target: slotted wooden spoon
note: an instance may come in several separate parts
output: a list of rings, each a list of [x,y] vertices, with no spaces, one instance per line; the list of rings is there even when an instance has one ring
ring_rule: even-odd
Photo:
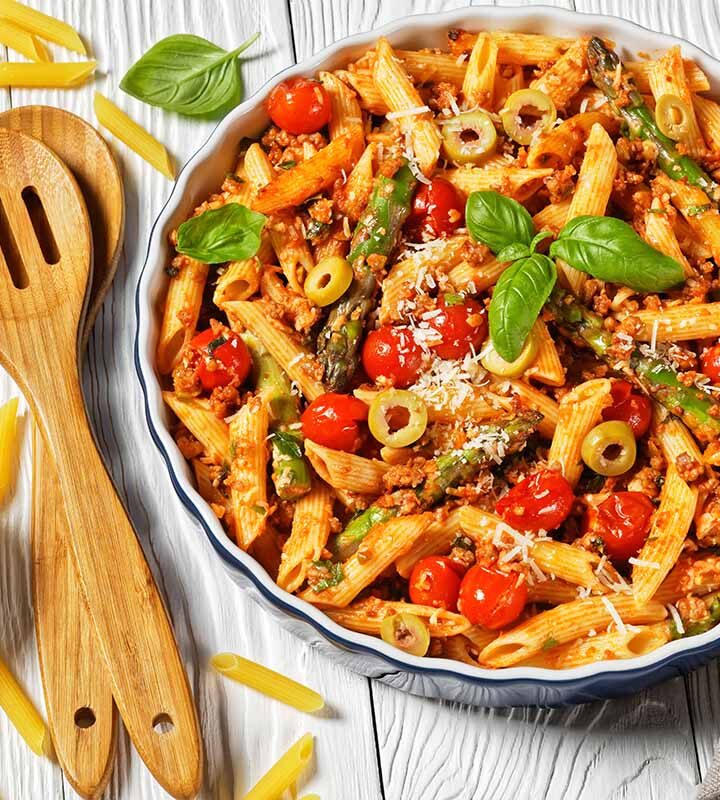
[[[78,794],[89,800],[101,797],[111,775],[117,735],[116,711],[112,696],[110,678],[96,640],[71,557],[67,521],[53,461],[47,453],[37,426],[33,426],[33,489],[32,518],[33,590],[36,634],[46,708],[55,752],[67,779]],[[70,168],[82,191],[92,222],[93,252],[93,276],[81,346],[84,351],[91,328],[115,273],[121,249],[124,225],[124,196],[122,178],[108,145],[98,132],[81,118],[64,110],[43,106],[26,106],[0,113],[0,127],[21,131],[43,141]]]
[[[0,361],[25,393],[55,466],[68,520],[73,555],[98,640],[111,679],[113,695],[133,743],[155,778],[169,793],[178,798],[195,797],[202,777],[202,756],[198,724],[186,676],[163,603],[130,522],[102,462],[87,421],[80,382],[78,334],[84,322],[85,291],[92,274],[92,242],[81,191],[69,171],[45,145],[21,133],[0,128]],[[40,205],[47,222],[41,224],[43,213],[30,215],[28,206]]]

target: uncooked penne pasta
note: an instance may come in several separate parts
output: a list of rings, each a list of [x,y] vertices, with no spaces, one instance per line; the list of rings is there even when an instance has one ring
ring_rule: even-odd
[[[0,658],[0,706],[10,721],[34,753],[39,756],[48,755],[48,750],[50,743],[46,726],[30,699],[23,690],[6,664]]]
[[[9,48],[23,55],[32,61],[39,62],[49,62],[51,59],[48,51],[44,44],[32,33],[7,19],[0,18],[0,44],[4,45]]]
[[[214,655],[210,661],[213,668],[222,675],[250,687],[299,710],[310,713],[320,711],[324,706],[324,700],[318,693],[278,672],[233,653],[226,652]]]
[[[373,635],[379,635],[382,621],[387,617],[400,613],[410,613],[426,621],[430,635],[434,637],[444,637],[453,636],[466,632],[472,625],[463,615],[439,608],[406,602],[388,601],[372,597],[345,608],[328,610],[328,616],[336,622],[352,630]]]
[[[98,92],[94,94],[94,110],[99,123],[156,169],[171,180],[175,180],[175,169],[170,155],[165,146],[143,128],[111,101]],[[63,65],[54,63],[47,68],[54,71]],[[76,75],[74,85],[85,78],[80,75]],[[0,65],[0,84],[2,84],[2,67],[7,65]],[[11,65],[17,68],[21,65]],[[35,65],[22,65],[28,67]]]
[[[310,491],[296,502],[290,535],[283,548],[277,583],[288,592],[295,592],[303,583],[313,562],[320,560],[330,534],[332,511],[332,493],[328,487],[317,481]],[[308,441],[306,445],[312,444]]]
[[[266,467],[268,456],[266,440],[268,435],[269,419],[267,404],[260,397],[254,397],[237,412],[229,423],[230,451],[231,460],[228,480],[237,542],[245,551],[262,534],[266,527],[268,512]]]
[[[243,798],[243,800],[268,800],[279,797],[296,782],[299,777],[308,766],[312,758],[314,748],[312,734],[305,734],[280,758]]]
[[[17,418],[18,398],[12,398],[0,407],[0,503],[1,505],[13,481],[14,473],[13,467],[17,449]]]
[[[594,379],[581,384],[565,396],[560,402],[558,420],[548,456],[548,464],[559,466],[565,478],[574,487],[581,476],[583,466],[581,455],[582,442],[589,431],[600,421],[602,409],[611,404],[610,381],[606,379]]]
[[[680,475],[675,465],[671,463],[668,467],[665,481],[661,494],[660,504],[653,517],[651,529],[645,542],[633,564],[632,579],[633,594],[638,604],[643,604],[650,600],[678,559],[686,536],[694,517],[698,493],[698,489],[687,484]]]
[[[77,32],[67,23],[39,11],[16,0],[0,0],[0,18],[7,20],[24,30],[42,38],[53,42],[65,48],[83,55],[88,54],[85,46]]]

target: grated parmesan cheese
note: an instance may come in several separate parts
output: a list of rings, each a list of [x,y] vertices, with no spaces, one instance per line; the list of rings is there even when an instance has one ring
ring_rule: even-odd
[[[658,562],[640,559],[634,557],[630,557],[627,562],[631,564],[640,567],[646,567],[658,570],[661,569],[661,565]]]
[[[627,633],[627,629],[618,612],[610,600],[605,596],[601,596],[601,600],[608,612],[618,631],[623,634]]]
[[[657,352],[657,338],[659,326],[659,320],[655,319],[653,323],[650,344],[650,348],[653,353]]]
[[[432,110],[427,105],[423,105],[407,109],[396,111],[391,111],[386,114],[386,119],[391,120],[428,113]]]
[[[666,607],[670,614],[675,624],[677,631],[679,635],[684,635],[685,629],[682,619],[675,605],[670,603]]]

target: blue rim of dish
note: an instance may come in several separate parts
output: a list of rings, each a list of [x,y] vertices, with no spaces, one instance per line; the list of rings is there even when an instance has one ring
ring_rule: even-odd
[[[135,319],[134,364],[143,395],[146,422],[152,439],[166,466],[173,488],[186,509],[199,524],[215,550],[225,563],[240,571],[252,584],[265,600],[291,617],[309,626],[331,643],[350,653],[362,653],[394,667],[398,672],[449,678],[490,690],[521,685],[537,685],[550,689],[562,690],[564,695],[604,682],[615,684],[641,677],[644,685],[651,684],[656,673],[666,673],[674,667],[687,672],[687,662],[695,658],[707,661],[720,652],[720,626],[696,637],[702,640],[714,631],[717,636],[670,654],[649,664],[564,678],[555,670],[528,668],[543,675],[503,676],[508,670],[492,670],[477,666],[478,675],[444,667],[441,663],[454,663],[446,659],[428,659],[428,666],[401,661],[380,649],[381,644],[375,637],[359,634],[373,645],[351,640],[286,601],[280,594],[287,594],[277,586],[277,592],[269,589],[252,570],[229,551],[221,546],[197,505],[185,490],[174,469],[171,458],[155,426],[150,407],[150,399],[140,355],[140,339],[141,325],[140,292],[149,263],[151,246],[157,226],[178,190],[181,176],[188,170],[228,118],[224,117],[182,167],[170,192],[149,231],[144,264],[138,276],[135,294]],[[442,13],[418,14],[395,20],[372,31],[359,32],[337,40],[309,58],[291,65],[276,73],[230,114],[237,113],[243,106],[250,105],[286,74],[301,68],[306,63],[325,60],[332,49],[342,44],[351,45],[354,40],[369,35],[390,35],[401,29],[405,20],[436,21],[440,25],[445,23],[438,20],[473,14],[491,16],[504,13],[527,13],[529,8],[469,6]],[[635,22],[610,15],[581,12],[545,5],[531,7],[532,13],[551,14],[573,19],[579,16],[618,23],[661,37],[684,43],[716,63],[720,75],[720,61],[699,46],[679,36],[659,32]]]

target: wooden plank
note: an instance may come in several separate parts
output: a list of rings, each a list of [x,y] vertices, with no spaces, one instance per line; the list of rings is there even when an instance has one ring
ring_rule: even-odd
[[[149,228],[170,191],[170,183],[120,144],[111,141],[124,174],[127,194],[126,244],[114,286],[99,317],[89,347],[85,378],[86,394],[100,444],[140,535],[150,565],[166,598],[199,708],[208,765],[202,797],[224,800],[242,795],[292,742],[306,731],[316,734],[317,764],[305,788],[329,797],[369,797],[380,793],[367,680],[337,667],[285,632],[226,577],[216,554],[175,497],[162,462],[147,432],[140,390],[133,363],[134,289],[144,260]],[[97,86],[167,144],[181,165],[205,140],[216,123],[190,120],[144,105],[116,89],[127,67],[158,39],[176,32],[193,32],[230,48],[260,29],[262,38],[242,68],[247,95],[293,60],[289,19],[285,0],[245,0],[240,14],[236,3],[199,4],[193,0],[177,0],[170,11],[165,0],[117,0],[79,4],[76,0],[29,0],[44,11],[60,16],[78,28],[100,63]],[[41,701],[29,599],[29,438],[25,435],[20,477],[11,506],[0,514],[0,640],[3,653],[36,699]],[[206,667],[209,656],[218,650],[233,650],[284,672],[324,693],[331,712],[309,717],[219,678]],[[70,796],[57,768],[33,757],[0,714],[0,796],[5,800]],[[118,762],[105,797],[109,800],[168,797],[153,782],[123,733],[119,742]],[[73,91],[12,90],[13,104],[44,103],[62,106],[94,122],[92,111],[92,84]],[[0,400],[10,395],[9,379],[0,374]],[[336,752],[352,754],[353,771]],[[56,59],[74,57],[53,48]]]

